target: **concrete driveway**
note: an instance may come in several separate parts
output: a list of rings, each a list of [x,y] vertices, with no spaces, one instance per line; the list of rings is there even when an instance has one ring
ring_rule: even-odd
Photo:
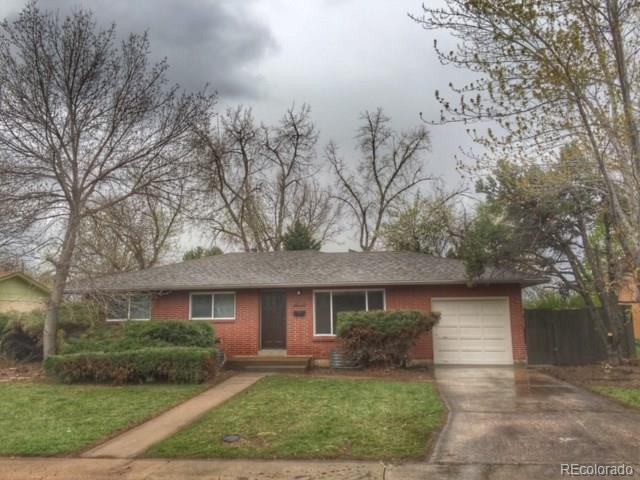
[[[640,412],[626,408],[604,398],[530,369],[503,367],[437,367],[435,374],[441,393],[450,409],[449,421],[441,434],[432,454],[431,463],[455,465],[467,464],[510,464],[555,465],[558,470],[561,463],[589,463],[610,464],[615,463],[640,464]]]

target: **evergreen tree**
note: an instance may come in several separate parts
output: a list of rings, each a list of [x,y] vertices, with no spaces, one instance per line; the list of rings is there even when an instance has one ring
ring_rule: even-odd
[[[296,222],[291,226],[289,227],[283,238],[283,249],[288,251],[299,250],[320,250],[321,246],[321,242],[313,238],[309,228],[300,222]]]

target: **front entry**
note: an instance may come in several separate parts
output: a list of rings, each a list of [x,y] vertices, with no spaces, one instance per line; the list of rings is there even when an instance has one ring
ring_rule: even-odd
[[[265,291],[261,293],[261,349],[286,349],[286,293],[283,291]]]

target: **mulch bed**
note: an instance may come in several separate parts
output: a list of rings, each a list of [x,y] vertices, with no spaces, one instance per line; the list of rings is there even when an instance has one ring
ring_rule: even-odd
[[[582,366],[552,366],[542,368],[544,372],[570,383],[581,385],[587,387],[601,386],[610,387],[633,388],[640,388],[640,359],[636,358],[625,362],[618,366],[612,366],[605,363]]]
[[[405,381],[433,381],[433,376],[432,370],[426,367],[412,367],[404,369],[400,368],[378,368],[356,369],[336,369],[315,367],[306,374],[307,376],[328,377],[359,378],[381,378]]]
[[[44,380],[45,376],[40,362],[22,363],[16,363],[0,358],[0,383],[16,382],[23,381],[39,381]]]

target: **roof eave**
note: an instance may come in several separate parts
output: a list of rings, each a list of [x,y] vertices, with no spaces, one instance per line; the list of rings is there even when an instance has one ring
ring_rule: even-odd
[[[170,286],[152,285],[128,288],[112,288],[108,287],[96,288],[68,289],[64,293],[73,294],[84,294],[94,292],[112,293],[123,292],[178,291],[207,290],[217,290],[228,289],[232,290],[294,288],[333,288],[395,286],[422,285],[426,286],[449,285],[465,285],[478,286],[516,284],[524,287],[528,287],[546,283],[549,279],[539,278],[511,279],[483,279],[470,282],[466,280],[442,280],[420,281],[406,281],[364,282],[360,281],[354,282],[317,282],[311,283],[305,282],[290,283],[292,282],[280,283],[230,284],[221,285],[207,284],[194,284]]]

